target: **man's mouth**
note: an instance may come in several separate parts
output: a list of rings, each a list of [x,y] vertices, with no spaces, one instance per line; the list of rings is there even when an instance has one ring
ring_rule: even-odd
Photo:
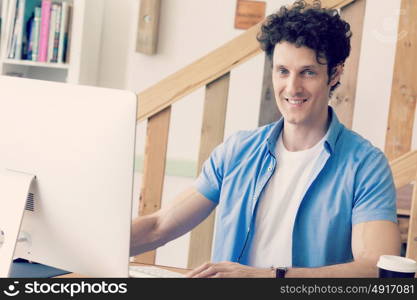
[[[285,98],[285,100],[289,103],[293,105],[300,105],[306,102],[307,102],[308,99],[295,99]]]

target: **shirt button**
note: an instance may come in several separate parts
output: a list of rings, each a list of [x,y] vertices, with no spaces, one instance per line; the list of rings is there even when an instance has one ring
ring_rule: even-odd
[[[268,167],[268,171],[271,172],[272,171],[272,167]]]
[[[258,198],[255,196],[254,195],[253,200],[256,200]]]

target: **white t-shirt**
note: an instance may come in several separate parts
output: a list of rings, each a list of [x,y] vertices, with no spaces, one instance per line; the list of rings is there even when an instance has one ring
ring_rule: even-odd
[[[325,135],[321,141],[311,148],[306,150],[295,152],[291,152],[286,149],[283,143],[281,133],[276,144],[277,166],[275,171],[265,189],[262,196],[259,200],[256,216],[256,220],[254,234],[249,254],[249,261],[251,266],[266,268],[271,267],[283,267],[292,265],[292,236],[295,217],[302,199],[308,187],[307,185],[311,176],[314,166],[317,160],[324,148]]]

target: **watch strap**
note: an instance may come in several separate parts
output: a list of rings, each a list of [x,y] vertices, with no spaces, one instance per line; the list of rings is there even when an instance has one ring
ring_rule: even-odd
[[[276,278],[285,278],[286,273],[288,269],[287,267],[277,267],[275,270],[276,274]]]

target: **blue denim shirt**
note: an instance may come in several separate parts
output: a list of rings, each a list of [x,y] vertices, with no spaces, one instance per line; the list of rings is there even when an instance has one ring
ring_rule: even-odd
[[[325,149],[319,157],[297,213],[293,230],[292,267],[316,267],[353,261],[351,242],[352,226],[358,223],[375,220],[388,220],[396,223],[396,195],[391,171],[385,155],[368,141],[342,125],[333,110],[329,106],[330,123],[328,135],[324,145]],[[204,196],[217,204],[215,236],[212,261],[229,261],[247,264],[249,259],[248,250],[253,237],[257,207],[265,187],[275,170],[279,159],[274,152],[277,139],[283,127],[283,119],[252,131],[240,131],[233,135],[215,149],[204,165],[201,173],[195,183],[197,190]]]

